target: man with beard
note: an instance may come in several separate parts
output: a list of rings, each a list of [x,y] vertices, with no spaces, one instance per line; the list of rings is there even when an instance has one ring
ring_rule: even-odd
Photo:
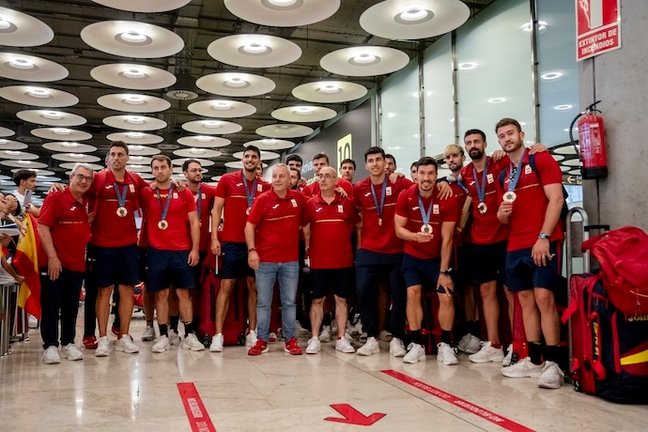
[[[211,251],[217,255],[222,255],[221,286],[216,299],[216,333],[212,340],[210,352],[222,352],[224,339],[222,332],[231,294],[238,278],[245,276],[248,290],[248,305],[249,332],[246,338],[246,346],[252,346],[256,343],[257,335],[257,291],[254,278],[254,271],[248,265],[248,254],[244,232],[245,224],[253,203],[260,194],[269,189],[270,185],[256,175],[257,166],[261,163],[260,156],[260,151],[258,147],[251,145],[245,148],[241,161],[243,165],[243,170],[223,175],[220,180],[216,190],[216,195],[212,212],[212,223],[215,228],[224,220],[222,231],[212,230],[211,237]]]
[[[522,309],[524,324],[529,350],[529,357],[502,369],[503,376],[514,378],[531,377],[538,378],[538,387],[554,389],[560,388],[564,380],[564,374],[556,362],[560,352],[560,322],[555,303],[554,290],[559,288],[562,230],[559,220],[564,199],[562,189],[562,173],[557,162],[546,152],[536,153],[532,164],[528,149],[524,145],[524,133],[516,119],[504,118],[496,124],[495,130],[501,147],[508,154],[510,161],[502,186],[498,182],[500,201],[497,217],[501,222],[510,226],[506,263],[506,278],[508,289],[512,292],[517,292]],[[544,351],[541,342],[543,335],[547,347]]]
[[[403,358],[403,363],[416,363],[426,358],[420,329],[424,315],[422,307],[422,286],[425,281],[437,290],[440,305],[438,313],[438,319],[441,330],[441,341],[438,345],[438,361],[446,365],[454,365],[458,363],[451,339],[454,319],[453,282],[450,268],[452,253],[452,244],[458,213],[455,198],[447,199],[439,199],[434,196],[437,167],[436,161],[430,157],[423,157],[417,163],[417,184],[413,185],[398,197],[395,219],[395,228],[397,236],[405,241],[403,260],[401,268],[407,289],[407,318],[412,342],[408,347],[408,352]]]

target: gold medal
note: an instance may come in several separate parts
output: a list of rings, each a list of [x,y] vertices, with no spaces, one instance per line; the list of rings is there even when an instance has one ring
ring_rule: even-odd
[[[503,201],[508,203],[512,203],[516,200],[517,196],[515,192],[511,191],[507,191],[503,196]]]
[[[487,207],[485,203],[484,202],[480,202],[477,207],[478,210],[480,214],[485,214],[487,211]]]
[[[169,225],[167,221],[165,220],[160,220],[157,225],[159,229],[164,231],[165,230],[167,229]]]
[[[116,210],[117,217],[125,217],[128,213],[127,209],[125,207],[121,206]]]
[[[420,229],[420,230],[422,233],[431,234],[433,230],[431,225],[429,224],[423,224]]]

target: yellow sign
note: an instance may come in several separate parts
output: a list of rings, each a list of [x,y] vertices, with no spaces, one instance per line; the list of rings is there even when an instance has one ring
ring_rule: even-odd
[[[338,140],[337,145],[337,167],[340,167],[342,161],[346,159],[352,159],[352,135],[348,134]]]

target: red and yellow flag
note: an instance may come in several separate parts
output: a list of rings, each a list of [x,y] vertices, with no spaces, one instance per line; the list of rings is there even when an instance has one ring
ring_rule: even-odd
[[[18,274],[25,277],[25,281],[21,284],[18,295],[18,306],[22,307],[25,311],[39,319],[41,316],[41,307],[40,298],[41,288],[38,263],[38,246],[40,242],[37,227],[37,220],[30,214],[26,214],[23,224],[25,234],[20,237],[12,264]]]

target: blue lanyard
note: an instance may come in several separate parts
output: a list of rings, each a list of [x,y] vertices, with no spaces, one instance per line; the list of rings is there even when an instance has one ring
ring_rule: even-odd
[[[523,162],[528,150],[525,150],[516,168],[515,167],[515,172],[511,179],[510,180],[508,187],[508,191],[510,192],[514,191],[516,187],[521,176]]]
[[[200,220],[201,217],[202,193],[201,185],[199,185],[198,192],[197,201],[196,199],[197,209],[198,219]]]
[[[378,202],[378,199],[374,189],[374,185],[370,182],[370,189],[372,196],[379,218],[382,219],[383,210],[385,201],[387,184],[387,179],[385,178],[382,183],[381,198],[380,202]]]
[[[432,196],[430,202],[430,203],[427,209],[427,211],[424,207],[424,203],[422,198],[418,192],[417,191],[417,196],[418,200],[419,208],[423,223],[423,225],[429,225],[430,221],[431,213],[433,205],[433,201]]]
[[[166,219],[170,204],[172,195],[173,193],[173,184],[171,184],[170,188],[167,195],[164,205],[162,203],[159,187],[156,191],[158,202],[159,202],[162,209],[161,218],[162,221],[165,221]]]
[[[252,186],[252,190],[251,193],[248,187],[247,180],[242,171],[241,174],[245,191],[247,203],[247,208],[251,208],[254,200],[254,196],[256,189],[257,181],[257,177],[255,176]]]
[[[126,184],[125,183],[120,193],[120,191],[119,186],[117,182],[114,182],[113,184],[116,194],[118,202],[119,207],[125,207],[125,205],[128,189],[128,185]]]
[[[473,173],[477,192],[479,203],[483,203],[485,199],[485,193],[487,181],[487,176],[488,160],[484,167],[482,177],[481,184],[480,184],[475,166],[473,164]]]

